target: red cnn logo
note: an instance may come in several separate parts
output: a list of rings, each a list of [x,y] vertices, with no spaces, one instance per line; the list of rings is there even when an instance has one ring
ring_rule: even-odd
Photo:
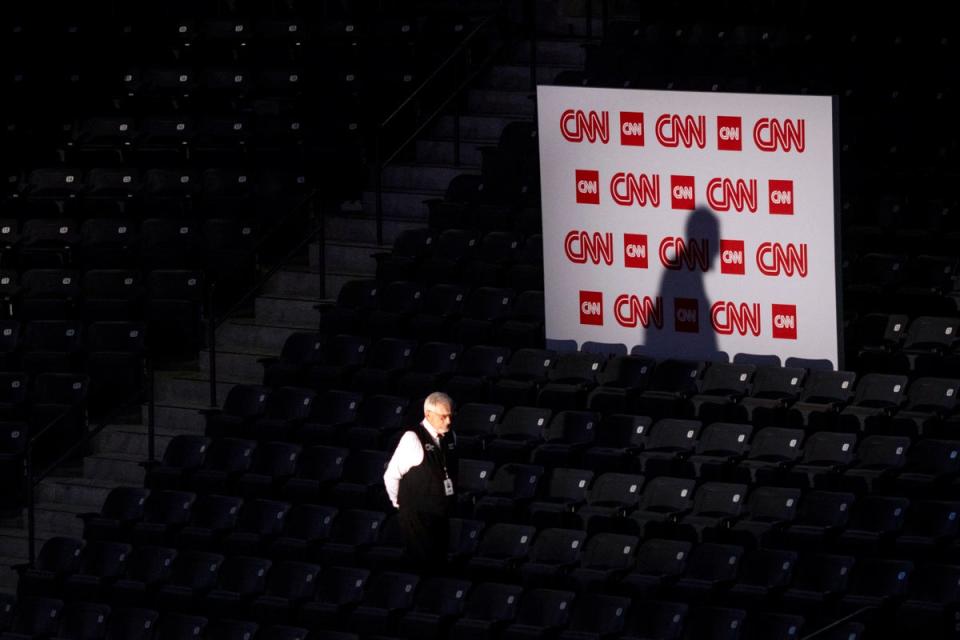
[[[580,290],[580,323],[586,325],[603,325],[603,315],[602,292],[594,291],[586,291]]]
[[[721,273],[726,274],[741,275],[745,275],[745,256],[744,241],[738,240],[720,240],[720,257]]]
[[[644,146],[644,114],[641,112],[620,112],[621,145],[628,146]]]
[[[770,214],[790,215],[794,215],[793,192],[793,180],[769,180],[768,185]]]
[[[605,145],[609,140],[609,114],[605,111],[598,112],[568,109],[562,113],[560,123],[561,134],[567,141],[579,143],[586,139],[590,144],[598,140]]]
[[[576,186],[576,202],[582,204],[599,204],[600,200],[599,189],[599,172],[595,170],[576,170],[575,174]]]
[[[613,234],[608,232],[603,234],[596,232],[592,234],[581,230],[572,230],[566,235],[564,243],[564,249],[567,259],[576,264],[583,264],[589,261],[596,265],[602,262],[608,265],[613,265]]]
[[[698,303],[697,299],[687,298],[674,298],[675,331],[680,332],[695,333],[699,333],[699,326]]]
[[[784,339],[797,340],[797,322],[796,305],[772,304],[772,313],[773,339]]]
[[[741,117],[737,116],[717,116],[718,150],[742,151],[742,141],[741,136],[742,124]]]
[[[693,210],[695,206],[694,188],[694,176],[671,175],[671,190],[672,208],[679,210]]]
[[[630,268],[648,268],[648,256],[647,251],[648,247],[647,234],[624,234],[624,266]]]

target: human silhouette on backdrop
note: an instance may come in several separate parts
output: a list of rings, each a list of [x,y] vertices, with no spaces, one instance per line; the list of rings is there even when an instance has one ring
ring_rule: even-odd
[[[657,294],[661,298],[663,307],[663,329],[647,329],[641,353],[660,358],[711,360],[727,360],[726,354],[719,351],[716,336],[710,324],[710,301],[704,283],[705,274],[713,269],[713,265],[719,253],[720,236],[718,218],[709,208],[699,207],[690,213],[683,237],[683,249],[677,244],[666,256],[673,267],[665,270]]]

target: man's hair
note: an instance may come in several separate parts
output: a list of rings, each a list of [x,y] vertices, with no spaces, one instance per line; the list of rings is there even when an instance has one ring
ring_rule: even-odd
[[[435,411],[441,407],[445,407],[449,409],[453,409],[453,401],[450,396],[442,392],[433,392],[426,397],[424,401],[424,414],[428,411]]]

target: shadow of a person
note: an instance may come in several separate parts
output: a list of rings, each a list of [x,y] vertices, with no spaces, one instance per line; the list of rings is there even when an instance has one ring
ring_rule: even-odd
[[[710,322],[711,302],[707,296],[704,280],[705,274],[713,269],[713,265],[719,253],[720,236],[718,219],[714,213],[705,207],[699,207],[689,215],[682,243],[677,242],[662,252],[661,258],[666,260],[666,269],[660,283],[658,295],[662,301],[664,312],[664,325],[662,331],[648,331],[641,352],[655,357],[704,360],[727,360],[727,355],[719,350],[715,333]]]

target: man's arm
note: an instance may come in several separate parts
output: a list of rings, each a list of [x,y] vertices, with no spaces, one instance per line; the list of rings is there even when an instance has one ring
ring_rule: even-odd
[[[393,506],[398,508],[398,493],[400,478],[413,467],[420,464],[423,460],[423,449],[415,432],[409,431],[403,435],[398,444],[383,476],[384,483],[387,494]]]

